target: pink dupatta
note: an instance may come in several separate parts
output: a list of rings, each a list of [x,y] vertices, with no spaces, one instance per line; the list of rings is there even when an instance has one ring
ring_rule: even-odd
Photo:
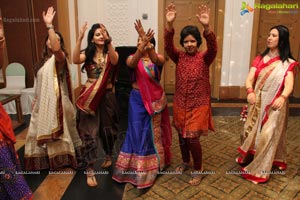
[[[151,73],[147,71],[143,64],[142,60],[140,60],[135,70],[137,85],[138,83],[140,93],[141,93],[143,103],[149,115],[160,114],[162,115],[161,125],[162,133],[162,142],[164,147],[165,155],[165,164],[170,166],[171,162],[171,154],[170,147],[172,143],[172,132],[171,128],[166,96],[159,82],[152,77]],[[160,79],[160,72],[159,74],[159,81]]]

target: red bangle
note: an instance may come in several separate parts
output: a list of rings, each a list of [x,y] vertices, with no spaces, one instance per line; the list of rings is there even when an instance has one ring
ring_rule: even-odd
[[[250,93],[254,93],[254,92],[253,88],[250,87],[249,89],[248,87],[246,91],[248,96]]]

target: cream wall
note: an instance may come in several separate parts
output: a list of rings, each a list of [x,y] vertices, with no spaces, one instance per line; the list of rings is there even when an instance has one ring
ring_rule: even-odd
[[[158,0],[84,0],[86,1],[77,0],[78,6],[78,17],[79,29],[85,21],[88,22],[89,29],[94,23],[102,23],[106,26],[109,33],[113,40],[113,46],[136,46],[137,40],[137,34],[134,28],[134,23],[136,19],[141,19],[142,22],[145,29],[146,30],[151,27],[157,33],[158,27],[158,18],[157,20],[158,12]],[[88,29],[84,37],[82,45],[82,49],[86,47],[86,40]],[[82,82],[83,84],[86,80],[86,74],[81,74]],[[147,15],[147,19],[142,18],[143,15]],[[76,39],[71,40],[76,42]],[[157,34],[155,36],[157,40]],[[75,46],[75,43],[71,45]]]
[[[241,17],[240,13],[241,9],[243,0],[226,0],[225,7],[224,35],[223,45],[222,52],[223,50],[222,63],[221,82],[221,86],[243,86],[248,72],[249,67],[251,46],[251,42],[253,23],[253,12],[247,13]],[[249,5],[253,7],[254,4],[254,0],[248,0]]]
[[[74,1],[77,1],[78,7],[78,23],[79,29],[86,20],[90,28],[93,23],[104,23],[113,39],[114,46],[136,46],[137,34],[134,28],[134,23],[135,19],[141,19],[145,29],[152,28],[156,34],[155,36],[157,41],[158,25],[158,0],[87,0],[83,1],[79,0],[68,0],[70,9],[71,47],[73,49],[75,45],[76,37],[74,5]],[[239,15],[243,0],[226,0],[224,28],[224,40],[223,46],[219,46],[219,50],[223,50],[222,64],[221,86],[243,86],[248,72],[250,59],[251,43],[253,19],[253,13],[248,13],[243,16]],[[78,79],[76,71],[76,66],[72,64],[73,76],[75,73],[76,86],[78,86]],[[82,83],[86,82],[86,74],[81,74]],[[82,44],[82,50],[86,45],[86,34]],[[143,14],[148,14],[148,20],[142,20]],[[247,3],[254,6],[254,0],[248,0]]]

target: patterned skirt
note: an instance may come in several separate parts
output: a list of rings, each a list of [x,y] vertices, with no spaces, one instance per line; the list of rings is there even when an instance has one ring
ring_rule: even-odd
[[[21,173],[16,173],[21,171],[20,164],[14,149],[13,144],[9,145],[5,141],[0,139],[0,199],[6,200],[15,199],[17,200],[22,199],[26,200],[32,198],[32,193],[23,176]]]
[[[164,132],[162,128],[162,114],[158,114],[153,116],[149,115],[145,108],[139,91],[134,89],[133,89],[130,95],[128,119],[128,127],[125,139],[120,151],[115,167],[112,179],[118,182],[127,182],[131,183],[139,188],[144,188],[152,186],[160,169],[164,169],[167,160],[170,160],[168,151],[164,147]]]

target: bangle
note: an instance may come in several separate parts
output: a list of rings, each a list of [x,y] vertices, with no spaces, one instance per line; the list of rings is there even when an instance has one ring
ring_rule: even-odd
[[[50,25],[46,25],[46,29],[49,30],[50,29],[54,29],[54,27],[51,23]]]
[[[247,89],[246,91],[248,96],[250,93],[254,93],[254,91],[252,87],[248,88]]]
[[[107,45],[111,43],[112,39],[109,35],[109,38],[104,41],[105,45]]]
[[[287,100],[287,96],[286,96],[282,94],[279,96],[281,97],[286,101]]]

